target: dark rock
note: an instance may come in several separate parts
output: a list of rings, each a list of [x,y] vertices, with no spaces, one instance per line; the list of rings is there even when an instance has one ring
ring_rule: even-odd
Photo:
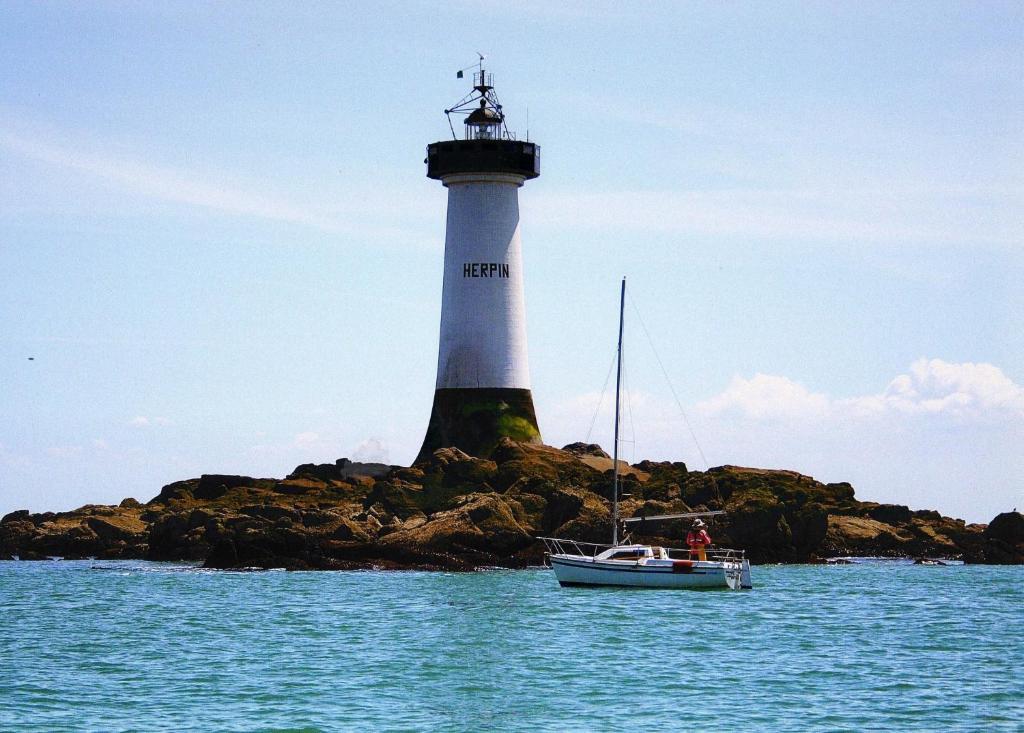
[[[368,478],[377,479],[383,478],[402,467],[387,464],[371,462],[354,462],[347,459],[340,459],[337,464],[342,478],[364,477]],[[345,461],[344,465],[340,464]]]
[[[490,457],[499,466],[508,461],[517,460],[521,460],[527,457],[528,453],[527,447],[521,444],[511,440],[503,439],[496,446]]]
[[[456,448],[443,448],[434,452],[425,463],[427,473],[441,473],[443,477],[441,484],[445,486],[454,487],[459,486],[478,487],[493,479],[497,469],[495,461],[473,457]]]
[[[676,482],[684,482],[688,471],[686,464],[682,462],[657,462],[648,460],[644,460],[634,465],[636,468],[648,474],[653,481],[666,480]]]
[[[0,524],[5,524],[9,522],[27,520],[30,516],[30,511],[26,509],[21,510],[16,510],[5,515],[0,520]]]
[[[441,552],[457,551],[461,548],[492,552],[498,555],[509,555],[529,545],[535,541],[516,521],[512,511],[504,499],[498,494],[471,494],[462,498],[459,505],[453,509],[437,513],[422,525],[399,529],[389,534],[380,541],[386,544],[401,544]]]
[[[881,504],[868,511],[868,516],[879,521],[889,524],[904,524],[910,522],[914,515],[907,506],[890,504]]]
[[[815,503],[807,503],[802,506],[788,510],[786,514],[787,522],[791,531],[793,546],[798,557],[809,557],[815,554],[825,539],[828,531],[828,512],[822,505]]]
[[[225,539],[217,542],[212,548],[204,563],[204,567],[208,568],[225,569],[235,568],[239,567],[238,551],[233,540]]]
[[[158,504],[166,504],[175,500],[179,500],[192,499],[194,491],[199,482],[198,478],[189,480],[175,482],[164,486],[156,497],[147,502],[147,506]]]
[[[825,487],[830,494],[833,500],[854,500],[854,489],[849,483],[845,482],[826,484]]]
[[[146,527],[141,521],[134,519],[117,521],[93,516],[85,519],[85,524],[102,540],[106,543],[124,542],[131,543],[143,541],[146,535]]]
[[[682,480],[681,489],[681,499],[690,506],[702,505],[719,507],[737,488],[734,483],[721,474],[717,476],[710,471],[703,474],[696,472],[687,474]]]
[[[328,510],[304,510],[299,513],[303,526],[312,528],[335,524],[342,518],[337,512]]]
[[[14,555],[19,555],[25,557],[33,539],[37,534],[37,529],[34,523],[27,519],[25,515],[13,518],[8,514],[0,524],[0,560],[5,560]]]
[[[334,530],[330,533],[329,538],[336,540],[366,542],[370,541],[370,535],[365,529],[355,522],[347,518],[341,518]]]
[[[773,496],[766,494],[755,494],[732,501],[727,507],[727,524],[724,531],[729,541],[727,544],[746,549],[752,561],[759,562],[777,562],[791,559],[795,554],[791,529],[784,516],[784,506]],[[725,544],[722,540],[716,539],[713,535],[716,544]]]
[[[193,498],[193,493],[199,483],[198,477],[184,481],[177,481],[170,483],[163,487],[155,497],[146,503],[146,507],[158,504],[165,504],[178,500],[184,500]]]
[[[202,508],[198,508],[189,513],[186,526],[186,530],[191,530],[200,527],[205,527],[210,520],[215,516],[212,511]]]
[[[285,478],[289,479],[310,478],[323,481],[341,480],[354,477],[382,478],[401,467],[379,463],[368,463],[354,462],[346,458],[340,458],[333,464],[303,464],[295,468],[293,472]]]
[[[147,559],[156,560],[203,560],[210,548],[204,543],[200,544],[195,535],[189,535],[189,513],[173,513],[162,515],[149,526]]]
[[[299,495],[312,493],[324,489],[324,484],[322,481],[303,478],[289,479],[275,483],[274,492],[289,495]]]
[[[302,464],[296,467],[286,478],[287,480],[302,479],[313,479],[324,482],[335,480],[339,480],[343,477],[340,471],[342,462],[348,463],[348,459],[340,459],[336,464]]]
[[[983,537],[984,541],[983,552],[984,561],[990,564],[1024,564],[1024,514],[1014,511],[999,514],[992,520],[984,531]]]
[[[418,515],[422,516],[424,512],[421,507],[427,505],[428,501],[422,486],[417,486],[406,482],[386,480],[377,482],[364,501],[364,506],[368,508],[376,504],[381,505],[387,513],[405,520]]]
[[[220,498],[230,489],[239,487],[252,486],[256,483],[253,477],[232,475],[203,474],[193,492],[195,498],[207,500]]]
[[[553,488],[547,495],[541,522],[541,529],[545,532],[552,532],[578,516],[585,502],[583,492],[578,489],[567,488],[563,489]]]
[[[990,522],[984,532],[984,537],[988,540],[998,540],[1011,545],[1015,545],[1024,542],[1024,514],[1014,511],[999,514]]]
[[[291,522],[301,522],[301,516],[296,510],[290,507],[275,505],[250,505],[241,507],[239,511],[243,514],[253,517],[268,520],[266,521],[275,522],[282,518],[286,518]]]
[[[609,459],[612,457],[604,451],[598,444],[591,444],[580,442],[576,442],[563,447],[562,450],[577,456],[595,456]]]
[[[122,500],[118,506],[121,508],[126,508],[135,509],[142,508],[143,505],[137,500],[133,498],[129,497]]]

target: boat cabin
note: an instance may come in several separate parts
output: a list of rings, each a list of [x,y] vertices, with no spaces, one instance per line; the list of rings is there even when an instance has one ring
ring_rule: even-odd
[[[640,545],[620,545],[611,548],[597,555],[596,560],[608,560],[634,562],[647,559],[669,559],[669,555],[665,548],[656,546]]]

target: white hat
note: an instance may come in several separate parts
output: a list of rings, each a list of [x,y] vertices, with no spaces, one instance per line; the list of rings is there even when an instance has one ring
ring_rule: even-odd
[[[702,519],[698,518],[694,521],[693,527],[703,527],[706,525],[705,524]]]

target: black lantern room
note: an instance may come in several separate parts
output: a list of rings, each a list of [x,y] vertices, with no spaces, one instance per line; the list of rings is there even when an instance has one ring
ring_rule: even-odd
[[[441,179],[447,176],[468,173],[507,173],[531,179],[539,175],[540,147],[533,142],[516,140],[506,127],[501,105],[493,88],[493,76],[482,69],[474,73],[474,89],[452,108],[444,110],[452,129],[453,140],[431,143],[427,148],[427,176],[433,179]],[[452,114],[464,114],[464,137],[459,139],[451,122]]]

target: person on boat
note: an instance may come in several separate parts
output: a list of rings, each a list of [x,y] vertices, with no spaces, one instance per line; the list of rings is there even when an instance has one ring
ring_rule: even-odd
[[[694,523],[692,529],[688,532],[686,540],[690,550],[691,559],[706,561],[706,547],[711,544],[711,539],[706,529],[706,526],[702,519],[697,518]]]

